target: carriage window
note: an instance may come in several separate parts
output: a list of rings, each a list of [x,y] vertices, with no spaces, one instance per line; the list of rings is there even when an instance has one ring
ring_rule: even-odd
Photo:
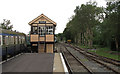
[[[18,45],[19,43],[19,37],[18,35],[17,39]]]
[[[9,44],[11,44],[11,36],[8,37],[9,40]]]
[[[11,36],[11,44],[14,44],[14,38],[15,37]]]
[[[25,43],[25,38],[24,36],[23,43]]]
[[[3,36],[3,46],[5,43],[5,36]]]
[[[5,44],[8,45],[9,43],[9,36],[6,36],[5,39]]]
[[[10,44],[12,43],[10,43],[11,39],[10,37],[12,36],[8,36],[8,43]]]
[[[21,38],[21,45],[22,43],[22,36]]]
[[[1,43],[1,39],[2,39],[0,35],[0,45],[3,45]]]
[[[53,34],[53,26],[48,26],[46,27],[47,29],[47,34]]]
[[[23,40],[21,36],[21,43],[22,45],[22,40]]]
[[[15,40],[15,44],[18,44],[18,39],[16,35]]]
[[[13,44],[15,44],[15,36],[13,36]]]
[[[22,43],[26,42],[25,41],[25,38],[23,36],[22,38]]]
[[[21,44],[23,44],[23,37],[21,37]]]
[[[21,44],[21,37],[19,35],[19,44]]]

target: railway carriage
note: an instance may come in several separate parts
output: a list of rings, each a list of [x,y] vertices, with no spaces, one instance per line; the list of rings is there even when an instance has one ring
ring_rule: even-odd
[[[4,59],[5,57],[12,56],[21,52],[25,50],[26,42],[26,35],[24,33],[20,33],[16,32],[3,29],[0,29],[0,58]]]

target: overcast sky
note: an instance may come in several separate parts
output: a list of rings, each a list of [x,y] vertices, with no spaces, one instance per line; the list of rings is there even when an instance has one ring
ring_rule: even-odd
[[[62,33],[65,27],[66,27],[66,23],[68,22],[70,17],[75,13],[73,12],[76,7],[77,6],[83,4],[87,4],[85,3],[89,1],[90,0],[0,0],[0,23],[4,20],[2,19],[7,19],[11,21],[11,24],[13,24],[13,30],[18,30],[16,31],[22,32],[28,34],[28,33],[30,30],[30,26],[28,24],[29,22],[38,16],[43,13],[45,15],[57,23],[56,31],[54,32],[57,33],[55,34]],[[105,0],[104,0],[96,0],[97,2],[99,7],[100,6],[104,6],[105,8],[106,2]],[[95,0],[91,0],[94,1],[95,1]]]

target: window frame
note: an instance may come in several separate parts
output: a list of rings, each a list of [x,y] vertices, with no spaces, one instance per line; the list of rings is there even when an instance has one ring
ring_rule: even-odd
[[[31,34],[38,34],[38,26],[30,26],[32,27],[31,30]],[[36,29],[35,30],[35,28],[36,28]]]
[[[39,31],[38,29],[39,32],[38,32],[40,36],[45,36],[46,34],[46,27],[44,26],[40,26],[38,27]]]
[[[54,27],[52,26],[46,26],[47,28],[47,35],[53,35],[54,33]],[[51,32],[50,33],[50,31],[51,31]]]

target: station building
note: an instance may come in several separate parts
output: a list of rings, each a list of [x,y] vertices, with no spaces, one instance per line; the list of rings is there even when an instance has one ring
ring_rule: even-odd
[[[45,53],[53,53],[55,45],[55,32],[56,22],[53,21],[49,18],[43,14],[41,14],[41,15],[29,22],[28,24],[31,26],[30,37],[31,48],[33,52],[37,52],[40,53],[44,52]]]

